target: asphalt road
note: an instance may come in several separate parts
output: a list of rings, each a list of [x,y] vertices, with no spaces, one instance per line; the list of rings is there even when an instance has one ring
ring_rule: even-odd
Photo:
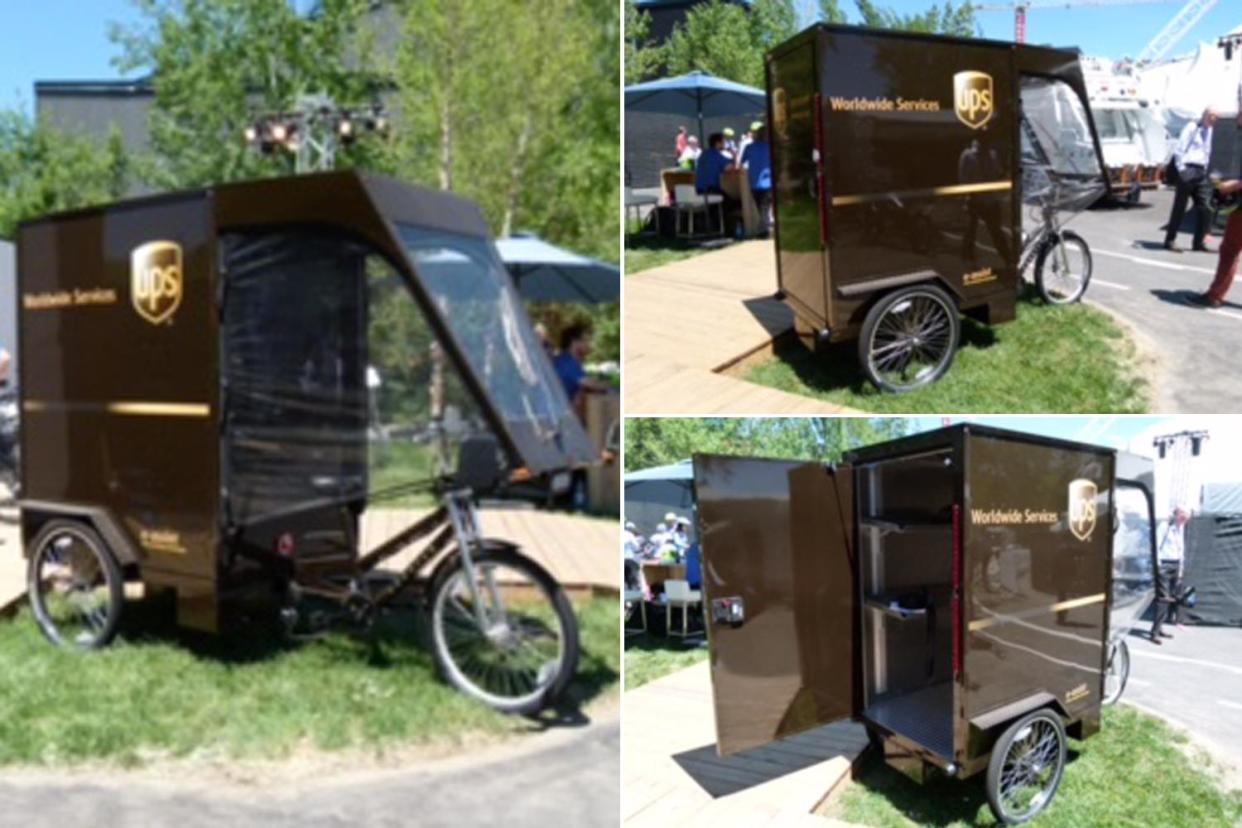
[[[1132,633],[1127,640],[1131,655],[1131,675],[1121,700],[1160,715],[1190,732],[1195,743],[1207,749],[1224,768],[1233,786],[1242,789],[1242,629],[1225,627],[1187,627],[1183,629],[1165,626],[1172,637],[1159,646]],[[1145,623],[1139,629],[1144,633],[1151,628]]]
[[[558,732],[529,737],[482,762],[463,757],[409,769],[377,771],[326,778],[308,778],[291,785],[257,788],[145,780],[131,776],[69,776],[24,773],[0,776],[0,823],[13,819],[23,826],[107,825],[112,826],[246,826],[320,828],[367,826],[423,826],[504,825],[516,828],[556,825],[616,826],[619,812],[619,720],[615,718],[570,733]]]
[[[1087,240],[1093,252],[1094,272],[1086,299],[1120,316],[1136,330],[1139,338],[1159,355],[1159,376],[1154,382],[1157,392],[1152,409],[1165,413],[1204,413],[1242,411],[1242,361],[1238,356],[1242,333],[1242,278],[1231,288],[1225,308],[1208,310],[1187,304],[1186,296],[1207,290],[1215,272],[1218,255],[1189,251],[1193,239],[1188,231],[1179,236],[1178,244],[1188,251],[1177,255],[1161,248],[1172,199],[1172,191],[1144,191],[1142,204],[1135,208],[1094,209],[1078,216],[1069,224]],[[1219,247],[1220,237],[1209,237],[1208,244],[1214,251]],[[1190,231],[1189,216],[1182,226]]]

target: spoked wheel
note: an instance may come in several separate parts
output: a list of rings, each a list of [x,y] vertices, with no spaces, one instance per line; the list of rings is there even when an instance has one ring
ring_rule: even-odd
[[[1054,712],[1045,709],[1036,711],[1018,720],[1003,733],[994,747],[989,763],[986,782],[989,805],[997,819],[1004,824],[1018,824],[1026,822],[1045,809],[1054,797],[1062,777],[1066,756],[1066,734],[1059,716]]]
[[[1050,235],[1041,250],[1036,262],[1035,274],[1036,284],[1042,298],[1049,304],[1069,304],[1079,301],[1087,289],[1092,273],[1092,257],[1086,241],[1073,231],[1063,230],[1058,235]]]
[[[859,343],[860,361],[869,380],[881,390],[892,392],[907,392],[929,384],[944,374],[952,363],[960,332],[960,321],[956,305],[943,290],[934,286],[922,285],[900,289],[880,299],[870,310],[865,318]]]
[[[1104,694],[1101,701],[1105,705],[1111,705],[1118,701],[1125,689],[1130,669],[1130,659],[1127,642],[1120,640],[1111,647],[1104,682]]]
[[[579,648],[577,624],[569,601],[557,583],[540,566],[509,549],[491,548],[474,552],[474,586],[460,558],[432,585],[431,627],[435,657],[444,676],[453,686],[504,713],[533,714],[553,704],[566,688],[577,667]]]
[[[119,623],[124,595],[122,574],[115,559],[97,533],[85,525],[71,521],[55,520],[46,525],[32,541],[27,577],[28,595],[35,618],[43,634],[55,644],[81,649],[94,649],[106,646],[115,635]]]

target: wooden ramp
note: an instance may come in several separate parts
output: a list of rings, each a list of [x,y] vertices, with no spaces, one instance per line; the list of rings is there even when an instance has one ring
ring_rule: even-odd
[[[733,414],[760,415],[801,414],[805,415],[849,413],[851,409],[753,384],[721,372],[771,350],[773,340],[793,330],[793,315],[784,304],[772,298],[776,288],[774,249],[771,241],[748,241],[626,277],[624,302],[625,348],[623,375],[626,415],[661,414],[706,415]]]
[[[704,662],[624,693],[622,714],[625,725],[625,748],[622,759],[622,823],[628,826],[746,825],[757,826],[799,824],[826,826],[833,822],[813,814],[832,790],[848,776],[851,765],[868,743],[864,727],[843,721],[726,758],[717,757],[708,663]]]
[[[479,513],[483,532],[487,536],[511,541],[550,572],[563,587],[574,592],[619,593],[621,581],[621,565],[619,528],[616,520],[545,511],[518,505],[485,506]],[[359,545],[363,551],[373,549],[417,520],[423,512],[407,509],[376,509],[365,512]],[[391,560],[384,568],[399,569],[414,552],[410,551]]]

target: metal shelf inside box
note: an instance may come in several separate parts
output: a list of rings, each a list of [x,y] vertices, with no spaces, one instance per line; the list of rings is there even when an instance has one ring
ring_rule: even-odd
[[[913,691],[875,701],[864,712],[865,717],[898,735],[914,741],[941,756],[949,759],[953,758],[952,682],[943,682]]]

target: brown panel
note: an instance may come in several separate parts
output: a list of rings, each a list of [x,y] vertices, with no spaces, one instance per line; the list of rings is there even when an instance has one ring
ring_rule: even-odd
[[[726,755],[813,727],[849,713],[832,704],[834,684],[818,687],[833,660],[828,648],[841,645],[824,635],[811,608],[832,588],[823,580],[832,569],[817,560],[808,545],[796,564],[790,541],[789,472],[800,462],[697,456],[694,465],[717,730],[717,749]],[[744,616],[739,622],[717,620],[716,613],[722,602],[741,603]],[[819,550],[824,559],[841,553],[839,547]],[[825,613],[835,618],[836,607]]]
[[[1098,708],[1107,629],[1112,547],[1113,453],[1045,443],[971,434],[967,441],[967,479],[963,529],[964,621],[966,625],[964,711],[967,720],[1039,691],[1049,692],[1075,719]],[[1094,507],[1094,520],[1074,520],[1074,501]]]
[[[147,552],[146,568],[214,579],[218,477],[216,301],[211,219],[205,197],[154,201],[148,206],[81,213],[23,226],[19,238],[20,337],[25,363],[22,383],[24,496],[35,500],[104,507],[116,517],[137,548]],[[151,279],[153,266],[164,270],[166,294],[142,301],[142,275]],[[166,259],[133,258],[135,251],[154,242],[171,242],[180,249],[179,260],[171,245],[162,245]],[[180,286],[177,302],[169,299],[177,282]]]
[[[797,622],[804,681],[814,694],[823,721],[855,716],[860,711],[862,698],[859,603],[854,525],[855,515],[853,467],[847,464],[832,468],[817,463],[800,466],[789,473],[791,497],[790,504],[791,549],[797,590]]]

